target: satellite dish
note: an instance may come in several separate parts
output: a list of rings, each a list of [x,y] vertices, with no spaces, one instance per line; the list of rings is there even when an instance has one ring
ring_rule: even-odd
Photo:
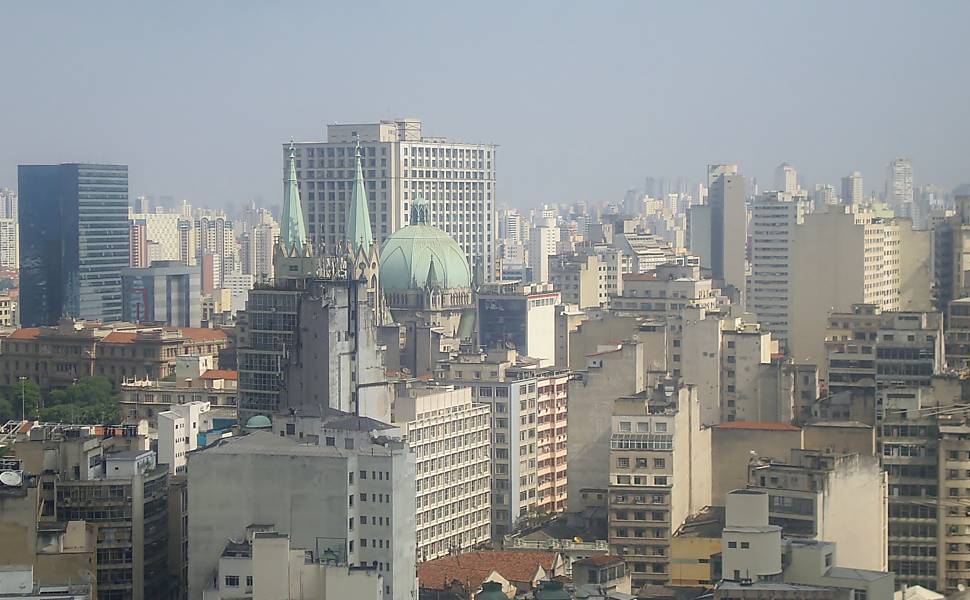
[[[9,486],[19,486],[22,482],[22,478],[21,474],[15,471],[5,471],[0,474],[0,483]]]

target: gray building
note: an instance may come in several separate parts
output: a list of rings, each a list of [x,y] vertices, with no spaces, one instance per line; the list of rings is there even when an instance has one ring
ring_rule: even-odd
[[[122,319],[121,269],[129,266],[128,175],[126,165],[63,164],[59,165],[22,165],[18,167],[21,280],[22,326],[54,325],[63,316],[110,322]]]
[[[123,320],[135,323],[164,323],[170,326],[181,327],[199,327],[202,318],[201,303],[201,266],[185,266],[181,261],[156,261],[148,268],[127,268],[122,270],[123,309],[122,314]]]
[[[223,440],[189,456],[188,514],[189,518],[189,599],[198,600],[214,580],[227,538],[244,539],[248,526],[274,523],[276,529],[289,535],[292,546],[312,550],[318,557],[331,553],[342,563],[376,568],[384,580],[384,599],[417,598],[415,571],[415,456],[400,439],[400,431],[373,420],[330,411],[325,419],[288,418],[274,426],[274,432],[252,429],[269,424],[262,416],[251,419],[248,434]]]

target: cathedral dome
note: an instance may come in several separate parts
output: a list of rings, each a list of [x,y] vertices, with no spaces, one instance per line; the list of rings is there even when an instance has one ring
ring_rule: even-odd
[[[388,290],[424,289],[432,278],[431,285],[446,289],[471,288],[471,270],[464,253],[458,243],[445,232],[429,224],[426,203],[418,199],[413,208],[411,224],[395,232],[386,239],[380,251],[380,267],[381,287]]]

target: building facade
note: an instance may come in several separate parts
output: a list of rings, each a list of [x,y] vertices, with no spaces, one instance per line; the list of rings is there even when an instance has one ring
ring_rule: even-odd
[[[62,164],[58,165],[21,165],[18,170],[19,194],[25,209],[19,212],[20,225],[21,295],[24,308],[20,319],[25,326],[54,325],[64,316],[108,322],[122,320],[121,270],[129,266],[128,174],[126,165]]]
[[[122,314],[125,321],[135,323],[157,323],[177,327],[198,327],[201,323],[201,269],[196,266],[187,266],[177,260],[154,261],[147,268],[128,268],[122,270],[123,309]]]

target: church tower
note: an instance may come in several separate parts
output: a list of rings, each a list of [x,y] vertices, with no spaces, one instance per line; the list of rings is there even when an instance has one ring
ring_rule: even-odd
[[[280,235],[274,247],[273,263],[276,278],[300,278],[314,272],[315,266],[304,220],[296,172],[295,152],[291,143],[287,169],[287,174],[284,180],[284,199],[280,227]]]
[[[383,314],[383,304],[380,286],[380,251],[378,245],[374,239],[371,225],[369,203],[363,175],[363,165],[361,149],[358,139],[355,159],[356,167],[352,191],[351,203],[347,215],[344,248],[350,268],[350,274],[355,279],[365,281],[369,300],[378,315]]]

